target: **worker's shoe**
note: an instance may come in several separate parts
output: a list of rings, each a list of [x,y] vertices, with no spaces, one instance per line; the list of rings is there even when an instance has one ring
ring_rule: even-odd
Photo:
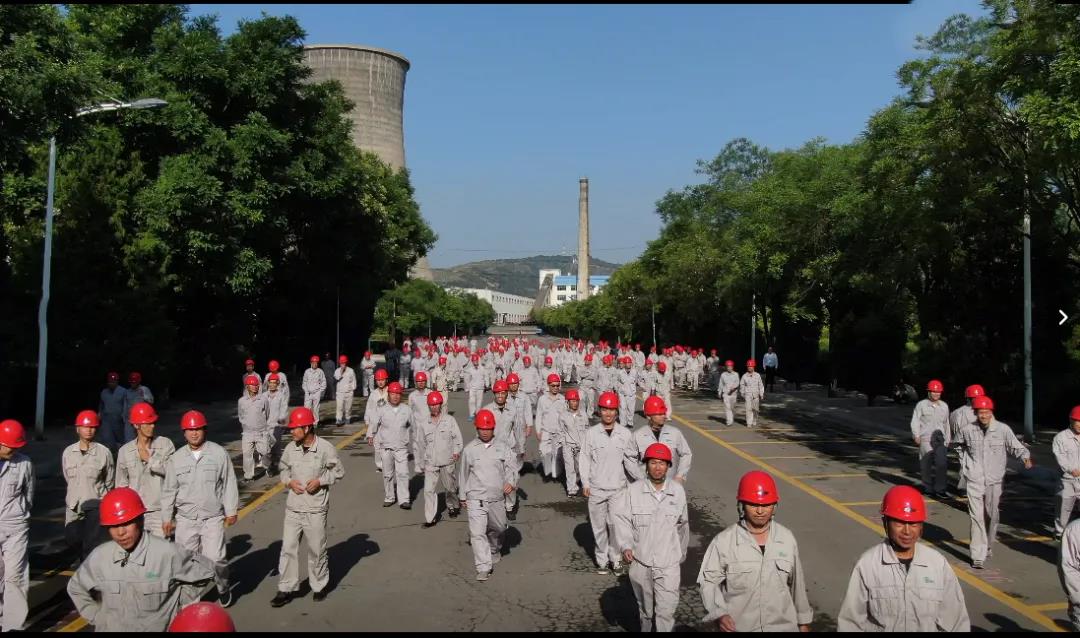
[[[980,569],[978,570],[984,569],[984,562],[981,560],[976,560],[972,562],[972,567],[975,569]]]
[[[404,510],[410,510],[411,508],[411,503],[409,502],[405,502],[400,504],[400,508]]]
[[[449,518],[456,518],[459,516],[460,512],[460,508],[456,509],[450,509],[448,510],[448,514]]]
[[[313,597],[314,602],[320,602],[326,599],[327,595],[327,591],[325,589],[321,591],[314,592]]]
[[[426,522],[422,524],[422,528],[427,529],[428,529],[435,526],[437,524],[433,521],[431,522]]]
[[[232,606],[233,602],[233,598],[231,590],[227,590],[227,591],[223,593],[219,593],[219,603],[223,608],[227,608]]]
[[[384,507],[390,507],[394,505],[395,503],[395,501],[384,501],[383,506]]]
[[[624,573],[624,569],[621,563],[615,563],[612,568],[612,573],[616,576],[620,576]]]
[[[286,592],[278,591],[277,593],[270,603],[272,607],[278,608],[283,606],[291,601],[294,595],[290,592]]]
[[[489,572],[478,572],[476,578],[477,581],[487,581],[489,577]]]
[[[599,566],[596,573],[599,575],[607,575],[610,573],[608,567],[608,563],[606,563],[600,566]]]

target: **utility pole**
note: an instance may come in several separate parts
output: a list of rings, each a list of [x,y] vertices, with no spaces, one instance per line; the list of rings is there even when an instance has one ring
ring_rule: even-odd
[[[1031,280],[1031,251],[1030,214],[1025,212],[1023,220],[1024,296],[1024,364],[1025,386],[1024,411],[1024,429],[1026,440],[1031,442],[1035,440],[1033,420],[1033,386],[1032,353],[1032,303]]]
[[[750,358],[756,360],[756,293],[752,293],[751,331]]]
[[[340,342],[340,286],[337,286],[337,293],[336,328],[336,356],[340,357],[341,353]]]

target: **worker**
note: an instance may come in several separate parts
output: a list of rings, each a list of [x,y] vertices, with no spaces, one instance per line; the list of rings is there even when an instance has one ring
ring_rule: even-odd
[[[120,445],[128,441],[128,431],[125,427],[124,409],[127,402],[127,390],[119,385],[119,374],[115,372],[108,372],[107,377],[107,386],[100,392],[99,406],[97,411],[101,427],[100,440],[113,454],[117,451]]]
[[[629,356],[623,356],[620,361],[623,367],[616,373],[616,385],[619,396],[620,414],[620,423],[628,428],[633,428],[636,403],[637,387],[637,373],[632,369],[633,359]]]
[[[550,373],[546,378],[549,392],[539,398],[535,417],[536,433],[541,460],[541,475],[545,483],[558,478],[558,466],[562,442],[561,436],[560,415],[567,410],[566,399],[560,394],[561,378],[557,373]]]
[[[581,397],[578,390],[569,388],[564,395],[568,406],[559,416],[560,423],[564,466],[566,473],[566,489],[568,497],[575,497],[579,492],[579,479],[580,451],[590,424],[589,414],[582,406]]]
[[[554,355],[546,355],[543,360],[543,364],[538,371],[541,379],[546,379],[553,374],[560,376],[558,369],[554,362]]]
[[[279,362],[275,360],[270,360],[268,364],[268,373],[263,379],[263,391],[269,391],[269,379],[271,375],[276,374],[279,384],[279,388],[286,398],[286,404],[290,396],[290,390],[285,373],[281,371]]]
[[[107,532],[112,541],[99,546],[80,565],[67,584],[67,592],[79,614],[94,626],[96,632],[140,632],[155,633],[165,631],[184,604],[198,600],[202,587],[214,579],[214,570],[209,560],[165,539],[145,533],[145,507],[136,491],[130,488],[120,487],[107,493],[102,500],[99,523]]]
[[[259,379],[259,388],[261,392],[263,382],[261,375],[255,371],[255,361],[249,358],[245,362],[245,371],[242,376],[242,394],[246,392],[246,383],[248,377],[254,375]]]
[[[463,450],[463,437],[457,419],[444,412],[444,396],[435,390],[426,395],[428,415],[417,422],[415,432],[418,463],[424,470],[424,529],[435,526],[438,504],[437,487],[441,481],[444,492],[448,516],[455,519],[459,514],[457,463]]]
[[[703,371],[703,365],[698,356],[698,351],[694,348],[687,360],[686,372],[687,376],[687,383],[689,391],[696,392],[699,388],[700,378]]]
[[[368,433],[375,432],[374,426],[381,410],[389,404],[388,375],[385,370],[377,370],[375,374],[375,389],[365,403],[364,420]],[[375,468],[377,472],[382,472],[383,466],[383,458],[379,450],[379,441],[376,437],[373,443]]]
[[[511,450],[516,471],[520,472],[520,463],[524,456],[526,437],[525,422],[517,405],[509,403],[509,385],[505,380],[499,379],[492,384],[492,389],[494,400],[482,408],[491,412],[496,417],[495,439],[503,444]],[[516,512],[517,496],[516,490],[505,496],[504,502],[508,520],[516,520]]]
[[[235,625],[225,609],[216,603],[200,601],[183,607],[172,621],[168,628],[168,632],[232,633],[236,631]]]
[[[131,426],[132,424],[128,419],[132,407],[138,403],[145,403],[153,405],[154,401],[154,397],[150,389],[146,386],[142,384],[142,374],[137,371],[133,371],[128,374],[129,387],[126,392],[123,412],[126,425]]]
[[[1080,406],[1075,406],[1071,411],[1069,417],[1069,427],[1056,434],[1052,443],[1052,450],[1056,460],[1062,472],[1059,509],[1059,515],[1055,523],[1055,537],[1060,539],[1065,528],[1068,524],[1076,502],[1080,495]]]
[[[347,355],[340,355],[338,359],[338,367],[334,372],[333,376],[335,384],[336,415],[335,424],[340,425],[351,423],[352,405],[355,391],[357,387],[357,380],[354,370],[347,365],[349,361]]]
[[[657,632],[672,632],[674,627],[674,615],[679,602],[680,564],[685,561],[689,538],[688,509],[686,495],[681,482],[666,480],[672,461],[671,450],[662,443],[653,443],[646,451],[646,480],[639,480],[623,488],[613,500],[612,509],[618,544],[624,560],[629,566],[629,579],[637,601],[642,632],[650,632],[655,624]]]
[[[680,389],[686,389],[686,367],[688,358],[682,345],[676,345],[673,357],[674,371],[674,385]]]
[[[1061,537],[1061,544],[1058,569],[1060,578],[1068,600],[1068,615],[1075,631],[1080,631],[1080,520],[1074,520],[1066,526]]]
[[[769,392],[773,392],[775,388],[775,379],[778,366],[778,356],[773,346],[769,346],[767,352],[763,357],[763,366],[765,370],[765,383]]]
[[[774,519],[779,499],[778,491],[774,479],[767,473],[756,469],[743,475],[738,485],[737,495],[739,522],[718,533],[708,546],[697,577],[703,604],[707,612],[702,622],[715,622],[721,632],[809,631],[813,616],[806,589],[806,576],[803,570],[796,540],[792,532]]]
[[[619,399],[617,394],[609,391],[599,395],[600,422],[587,430],[579,457],[579,465],[582,493],[588,500],[589,519],[595,542],[595,556],[598,574],[607,575],[611,566],[616,576],[622,575],[622,556],[617,546],[611,508],[612,499],[632,480],[641,479],[636,449],[632,435],[626,427],[616,427]]]
[[[96,519],[102,497],[113,488],[115,472],[113,454],[108,448],[94,440],[101,423],[97,414],[91,410],[83,410],[77,415],[75,423],[79,440],[65,448],[62,454],[62,468],[67,487],[65,502],[65,538],[71,547],[80,549],[81,556],[85,558],[99,543],[104,541],[104,535]],[[121,416],[119,423],[123,424],[124,420]]]
[[[719,378],[721,371],[720,366],[720,362],[717,349],[714,348],[710,350],[710,355],[706,361],[707,379],[708,389],[719,389]]]
[[[951,430],[948,422],[949,412],[947,403],[941,400],[943,385],[940,380],[933,379],[927,385],[928,396],[916,405],[911,418],[910,427],[915,445],[919,447],[919,453],[923,493],[941,498],[946,496],[947,473],[946,456],[951,440]],[[931,482],[931,469],[932,465],[934,477]]]
[[[985,391],[981,385],[975,384],[967,386],[965,390],[966,403],[952,412],[949,418],[951,447],[957,447],[960,430],[966,425],[976,423],[977,419],[974,411],[971,407],[972,403],[976,397],[986,395]],[[959,454],[960,470],[957,491],[962,494],[966,492],[966,485],[964,477],[964,455]]]
[[[970,623],[963,594],[954,571],[945,557],[937,550],[918,542],[922,536],[926,515],[925,501],[919,491],[910,486],[898,485],[889,489],[884,496],[881,508],[882,520],[886,538],[863,553],[856,563],[837,619],[837,630],[843,632],[970,632]]]
[[[315,433],[316,420],[312,411],[304,406],[290,412],[287,425],[291,440],[284,448],[280,462],[280,479],[287,491],[282,544],[278,568],[280,575],[277,592],[270,605],[279,608],[297,596],[299,583],[299,543],[302,536],[307,544],[308,581],[313,593],[313,600],[318,603],[326,598],[329,579],[329,570],[326,543],[327,521],[330,499],[330,487],[344,477],[344,470],[335,447]]]
[[[169,458],[175,451],[175,445],[168,437],[156,436],[156,423],[159,417],[150,403],[137,403],[132,407],[128,418],[137,432],[137,438],[121,447],[117,457],[115,487],[131,487],[139,496],[146,510],[144,515],[145,531],[150,534],[164,538],[161,515],[161,494],[166,472],[165,466]]]
[[[959,447],[965,458],[963,463],[968,497],[968,508],[971,524],[970,547],[972,566],[977,569],[983,569],[985,560],[992,556],[992,544],[996,536],[999,518],[999,505],[1006,466],[1006,453],[1022,460],[1027,470],[1033,466],[1029,450],[1018,441],[1010,428],[993,417],[994,404],[990,397],[984,395],[974,399],[973,404],[977,419],[976,423],[964,426],[960,432]]]
[[[672,405],[673,376],[669,366],[665,361],[661,360],[656,363],[659,379],[656,396],[660,396],[664,401],[667,409],[666,415],[670,420],[672,413]]]
[[[465,388],[468,393],[468,408],[470,421],[474,419],[476,412],[480,409],[482,398],[485,388],[489,386],[489,375],[485,368],[480,365],[480,355],[474,353],[470,358],[470,365],[466,367],[464,374],[465,384]]]
[[[725,371],[720,374],[718,384],[718,397],[722,399],[725,407],[726,425],[731,427],[734,423],[734,409],[738,396],[738,392],[740,384],[740,377],[734,370],[734,360],[725,360]]]
[[[413,436],[410,440],[409,454],[413,461],[416,474],[423,474],[422,455],[416,450],[420,432],[419,424],[426,423],[429,419],[429,407],[427,403],[427,397],[433,391],[427,387],[428,376],[426,372],[420,372],[415,379],[415,390],[408,395],[407,403],[412,414],[412,423],[417,425],[413,431]]]
[[[399,376],[398,380],[404,389],[407,389],[415,387],[412,377],[413,377],[412,369],[411,365],[412,361],[412,351],[406,347],[403,346],[399,360]]]
[[[367,435],[367,444],[375,446],[375,452],[382,457],[384,492],[384,507],[392,506],[395,502],[395,486],[396,488],[396,501],[401,509],[411,510],[409,483],[410,475],[408,465],[409,440],[412,435],[412,410],[401,402],[403,390],[399,382],[392,382],[387,387],[388,403],[379,411]]]
[[[578,379],[579,389],[582,403],[582,407],[586,415],[591,415],[594,411],[596,380],[598,370],[594,363],[594,356],[590,353],[584,355],[582,365],[577,367],[576,371]]]
[[[740,381],[740,391],[744,399],[746,426],[751,429],[755,423],[757,413],[760,407],[760,401],[764,398],[765,390],[761,377],[755,370],[756,362],[751,359],[746,362],[747,370],[743,375]]]
[[[445,395],[448,391],[449,383],[449,372],[447,369],[447,362],[448,360],[446,356],[440,356],[438,359],[438,365],[432,373],[431,378],[433,389]]]
[[[238,400],[237,413],[241,428],[243,483],[254,481],[256,468],[255,454],[258,454],[258,467],[265,472],[269,470],[270,465],[269,444],[271,435],[269,422],[270,408],[266,393],[259,393],[259,378],[255,375],[250,375],[245,382],[246,393]]]
[[[336,384],[334,374],[336,367],[331,354],[327,351],[320,365],[327,383],[327,387],[324,396],[324,400],[330,400],[331,397],[336,397]]]
[[[21,423],[13,419],[0,421],[0,558],[3,570],[0,581],[0,629],[5,632],[22,629],[29,611],[28,597],[30,581],[28,560],[29,528],[30,513],[33,506],[35,487],[35,472],[30,458],[20,450],[26,445],[26,432]]]
[[[319,355],[312,355],[309,360],[310,367],[304,373],[302,381],[302,389],[304,393],[304,407],[308,408],[316,418],[316,426],[320,421],[320,409],[321,399],[328,383],[325,375],[319,366],[320,360]]]
[[[637,453],[640,459],[642,474],[645,469],[644,454],[651,445],[658,442],[666,444],[673,455],[671,476],[685,485],[692,460],[692,452],[685,437],[679,429],[669,424],[666,414],[668,409],[660,396],[650,396],[645,400],[644,411],[648,424],[637,429],[633,434]]]
[[[363,383],[362,388],[362,396],[367,397],[371,394],[374,384],[374,376],[376,365],[373,359],[371,351],[365,351],[362,358],[360,366],[361,370]]]
[[[502,540],[507,527],[503,497],[516,489],[518,475],[514,468],[511,450],[502,443],[494,440],[495,418],[490,411],[482,409],[477,412],[474,422],[478,436],[463,448],[459,470],[459,501],[467,510],[471,547],[473,552],[478,581],[486,581],[501,557]]]
[[[531,412],[535,413],[535,409],[541,389],[542,382],[537,369],[533,364],[530,356],[523,356],[524,367],[519,374],[521,391],[530,403],[529,408]]]
[[[279,373],[273,372],[266,376],[267,390],[262,394],[265,396],[268,408],[267,427],[267,440],[268,454],[270,458],[270,466],[267,471],[270,476],[277,475],[278,469],[277,462],[280,456],[280,446],[288,416],[288,395],[279,387],[280,379]]]
[[[219,445],[207,440],[206,429],[208,425],[205,415],[193,409],[181,416],[180,426],[187,444],[176,450],[166,465],[166,476],[162,491],[162,515],[165,536],[175,535],[176,543],[187,550],[206,556],[214,565],[215,579],[220,603],[227,609],[232,603],[226,552],[225,528],[237,522],[238,494],[236,476],[229,453]]]

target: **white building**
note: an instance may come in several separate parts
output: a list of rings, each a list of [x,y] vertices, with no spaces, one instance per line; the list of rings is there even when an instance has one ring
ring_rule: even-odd
[[[495,325],[512,324],[519,324],[528,318],[534,304],[534,299],[493,290],[468,288],[446,287],[447,292],[459,292],[473,294],[491,304],[495,312]]]
[[[553,307],[561,306],[564,302],[575,300],[577,296],[577,275],[563,275],[559,269],[540,269],[539,274],[539,281],[538,286],[542,287],[545,278],[548,274],[552,275],[553,280],[546,306]],[[590,295],[595,294],[605,286],[610,279],[609,275],[589,276]]]

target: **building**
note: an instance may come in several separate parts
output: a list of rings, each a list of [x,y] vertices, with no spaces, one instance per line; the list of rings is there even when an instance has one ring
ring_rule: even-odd
[[[528,319],[534,304],[534,300],[530,298],[488,289],[460,288],[455,287],[446,287],[447,292],[457,292],[473,294],[491,304],[495,312],[495,325],[514,324],[519,324]]]
[[[577,297],[577,275],[563,275],[559,269],[540,269],[538,286],[542,288],[546,276],[552,275],[552,284],[546,304],[547,307],[557,307],[568,301],[574,301]],[[607,275],[589,276],[590,295],[594,295],[608,283],[611,276]]]

